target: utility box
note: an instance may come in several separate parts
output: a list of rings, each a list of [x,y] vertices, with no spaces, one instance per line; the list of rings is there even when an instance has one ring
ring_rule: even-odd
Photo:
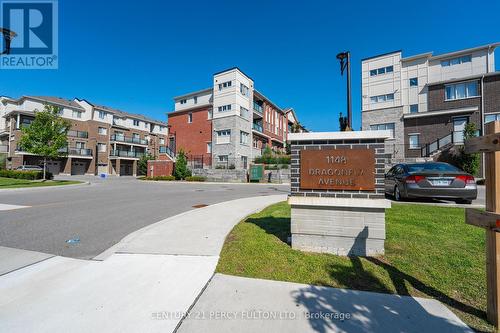
[[[250,166],[250,182],[258,182],[263,178],[264,174],[264,165],[260,164],[254,164]]]

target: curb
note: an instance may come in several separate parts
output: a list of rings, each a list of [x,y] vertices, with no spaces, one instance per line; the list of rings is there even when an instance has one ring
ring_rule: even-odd
[[[145,180],[137,179],[142,182],[157,183],[164,183],[185,184],[196,184],[223,185],[258,185],[262,186],[277,185],[290,185],[290,183],[289,182],[277,183],[264,183],[242,182],[211,182],[207,181],[203,182],[191,181],[192,182],[186,181],[163,181]]]
[[[0,193],[5,192],[26,191],[41,190],[50,189],[61,188],[65,188],[79,186],[89,185],[92,184],[88,181],[76,184],[61,185],[49,186],[30,187],[10,188],[0,189]]]

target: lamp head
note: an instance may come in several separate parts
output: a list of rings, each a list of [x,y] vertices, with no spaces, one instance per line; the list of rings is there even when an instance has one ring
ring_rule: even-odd
[[[347,58],[348,53],[346,52],[340,52],[342,53],[338,53],[336,56],[337,59],[341,61],[342,61]]]

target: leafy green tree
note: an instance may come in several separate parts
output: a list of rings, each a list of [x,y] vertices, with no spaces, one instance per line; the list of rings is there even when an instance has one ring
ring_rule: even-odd
[[[459,153],[457,159],[457,166],[466,172],[476,176],[478,172],[480,164],[480,158],[479,154],[475,153],[473,154],[469,154],[465,153],[465,147],[461,146],[459,149]],[[467,123],[464,129],[464,141],[477,136],[477,129],[475,123]]]
[[[176,158],[174,174],[175,178],[179,180],[182,180],[186,178],[191,176],[191,171],[188,169],[187,164],[187,158],[185,153],[183,149],[181,148],[178,152]]]
[[[60,108],[53,105],[45,105],[44,110],[35,112],[35,118],[29,126],[22,128],[22,135],[20,141],[21,148],[25,151],[43,157],[43,178],[46,179],[46,165],[47,159],[56,159],[67,155],[67,134],[72,124],[67,120],[62,118],[59,114]]]
[[[154,160],[154,156],[148,153],[143,155],[138,162],[138,171],[139,175],[147,175],[147,164],[148,160]]]

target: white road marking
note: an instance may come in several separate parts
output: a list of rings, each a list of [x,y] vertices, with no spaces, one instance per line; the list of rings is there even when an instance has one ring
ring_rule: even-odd
[[[16,209],[27,208],[31,206],[12,205],[6,204],[1,204],[0,202],[0,211],[12,210]]]

